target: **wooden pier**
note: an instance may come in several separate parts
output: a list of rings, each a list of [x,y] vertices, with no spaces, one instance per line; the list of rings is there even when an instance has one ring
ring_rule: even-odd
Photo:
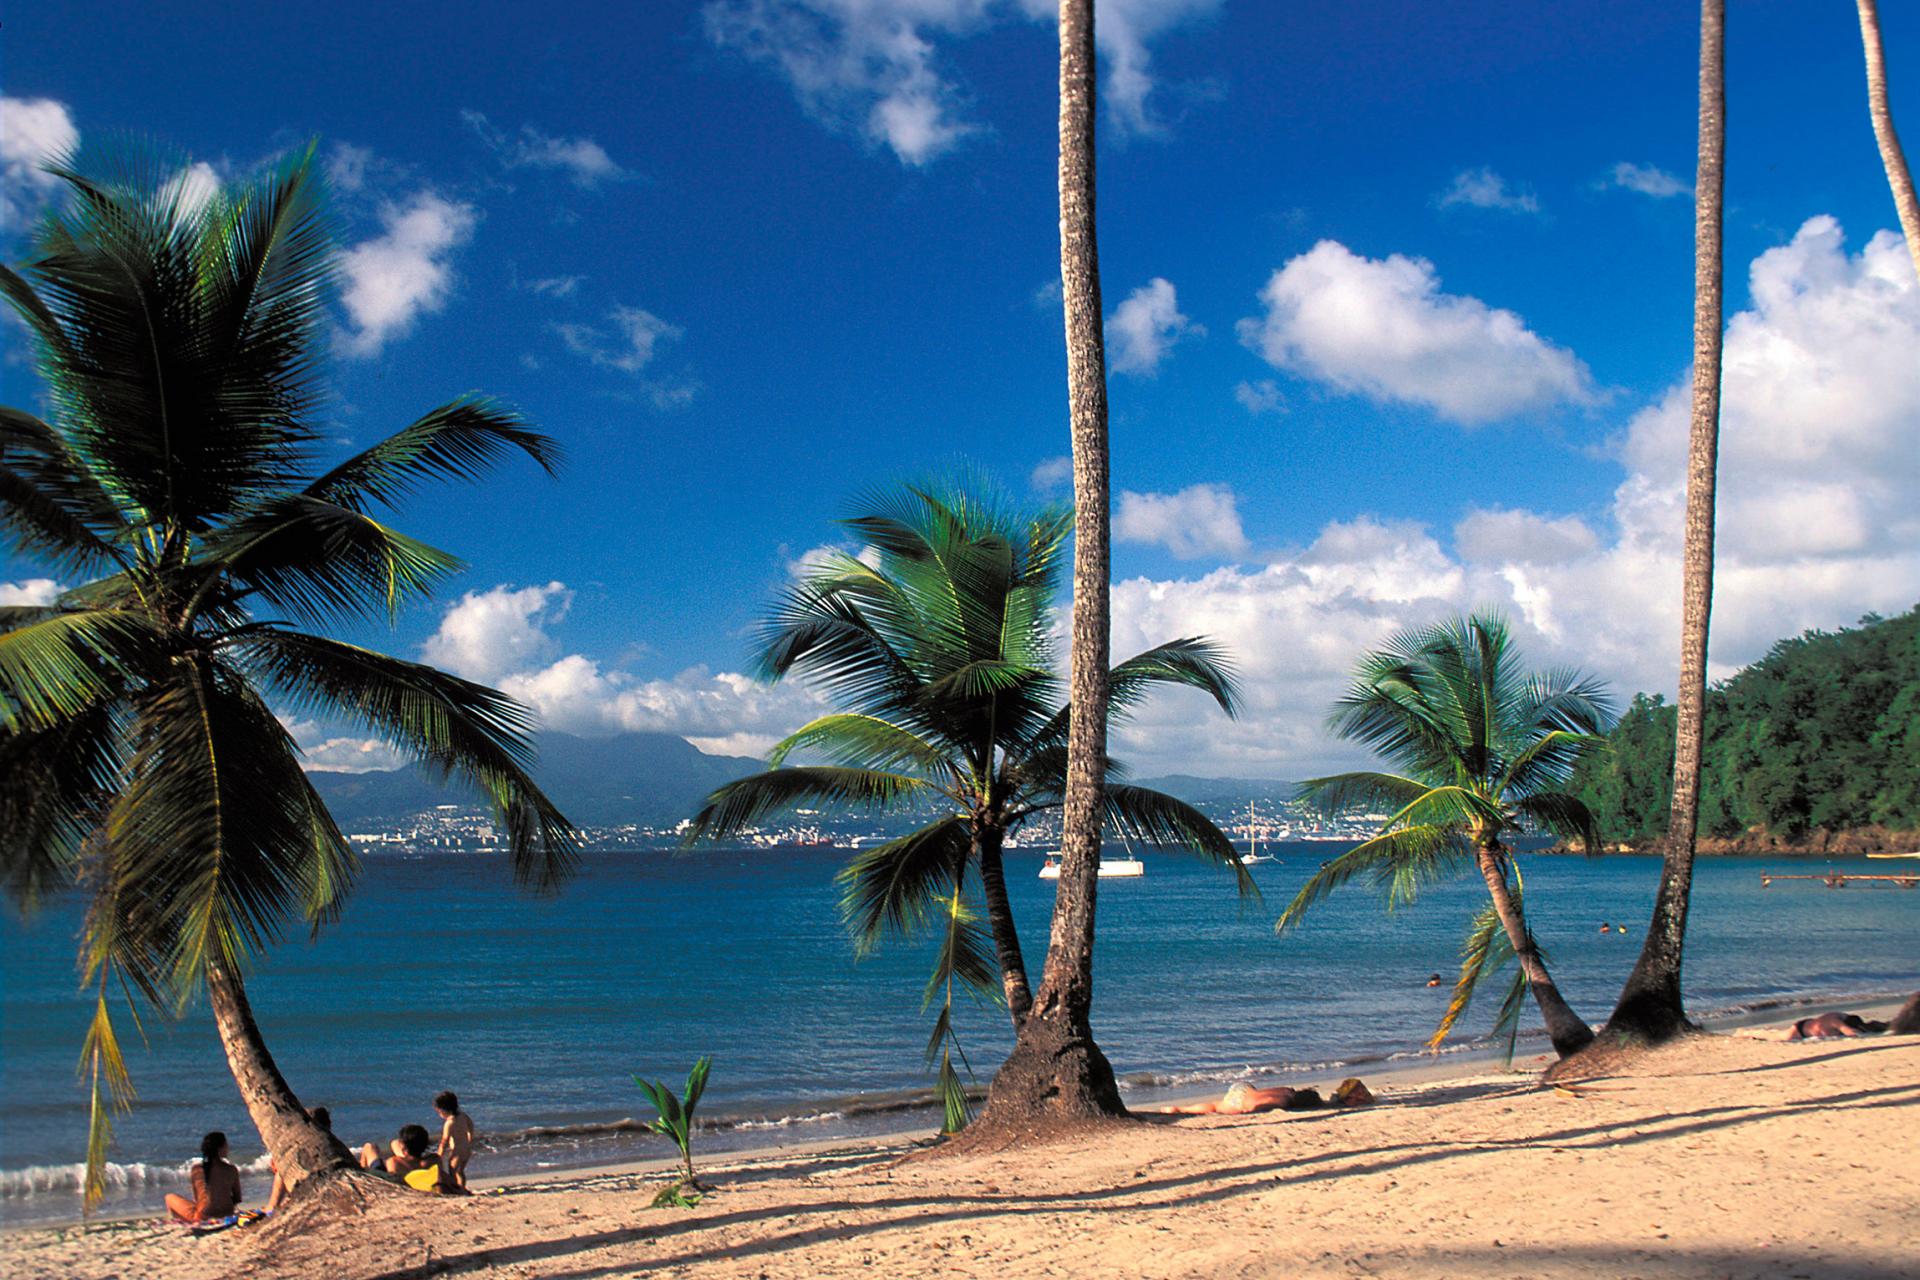
[[[1819,874],[1795,874],[1761,873],[1761,886],[1768,889],[1774,880],[1793,881],[1811,881],[1820,882],[1830,889],[1841,889],[1854,882],[1876,882],[1910,890],[1920,887],[1920,873],[1903,875],[1895,874],[1860,874],[1835,872]]]

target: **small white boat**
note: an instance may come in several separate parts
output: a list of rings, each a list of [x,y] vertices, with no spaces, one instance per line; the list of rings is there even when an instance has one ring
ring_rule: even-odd
[[[1904,853],[1870,853],[1865,856],[1871,859],[1880,859],[1884,860],[1899,859],[1911,859],[1920,860],[1920,852],[1908,852]]]
[[[1123,858],[1102,858],[1098,867],[1097,878],[1135,878],[1144,876],[1145,870],[1143,862],[1135,855],[1129,854]],[[1061,872],[1061,854],[1049,853],[1037,876],[1044,880],[1059,880]]]
[[[1253,866],[1279,861],[1276,856],[1269,854],[1261,854],[1258,849],[1254,804],[1250,802],[1247,829],[1249,844],[1249,852],[1240,858],[1241,866]]]

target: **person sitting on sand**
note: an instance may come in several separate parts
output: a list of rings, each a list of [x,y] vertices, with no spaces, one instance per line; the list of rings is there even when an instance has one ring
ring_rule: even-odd
[[[175,1221],[190,1223],[216,1221],[233,1214],[243,1198],[239,1172],[229,1159],[229,1146],[224,1132],[214,1131],[204,1135],[201,1145],[202,1160],[193,1167],[190,1177],[193,1200],[171,1193],[164,1198],[170,1217]]]
[[[401,1127],[396,1138],[390,1144],[390,1154],[382,1157],[373,1142],[364,1144],[359,1154],[361,1167],[372,1170],[381,1170],[403,1180],[409,1175],[425,1170],[437,1170],[438,1158],[428,1154],[429,1134],[425,1128],[416,1124],[408,1124]]]
[[[457,1095],[451,1091],[443,1091],[434,1098],[434,1107],[444,1122],[437,1155],[446,1174],[446,1182],[452,1187],[462,1190],[466,1188],[466,1168],[470,1160],[474,1138],[474,1128],[471,1117],[461,1111]]]
[[[273,1178],[266,1210],[268,1214],[276,1213],[284,1203],[290,1190],[283,1178],[279,1174],[276,1163],[270,1157],[269,1165]],[[309,1118],[321,1129],[331,1134],[331,1123],[330,1110],[324,1106],[315,1106],[308,1111]]]
[[[1157,1109],[1162,1114],[1197,1115],[1244,1115],[1276,1110],[1298,1110],[1322,1105],[1319,1095],[1313,1090],[1298,1090],[1284,1086],[1263,1089],[1253,1087],[1241,1082],[1231,1086],[1219,1101],[1165,1107]]]
[[[1887,1023],[1866,1021],[1856,1014],[1845,1014],[1834,1011],[1797,1021],[1787,1036],[1788,1041],[1849,1037],[1885,1032]]]

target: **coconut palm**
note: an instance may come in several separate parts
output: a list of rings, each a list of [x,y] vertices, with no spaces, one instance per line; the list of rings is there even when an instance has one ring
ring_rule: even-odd
[[[113,1110],[133,1096],[109,1011],[109,990],[126,983],[169,1012],[205,990],[234,1076],[264,1142],[290,1186],[353,1163],[342,1144],[311,1124],[275,1064],[252,1014],[243,980],[252,960],[296,919],[316,927],[337,918],[359,870],[352,852],[301,768],[301,753],[276,711],[339,717],[479,790],[501,815],[517,880],[544,889],[560,883],[576,851],[572,829],[529,777],[528,713],[500,693],[432,669],[295,627],[390,618],[460,566],[454,557],[384,525],[373,513],[431,478],[473,479],[506,454],[523,452],[551,471],[557,450],[509,410],[479,397],[456,400],[329,469],[315,465],[333,247],[310,148],[266,174],[197,202],[177,178],[185,159],[131,147],[53,166],[69,198],[38,227],[30,257],[0,283],[31,337],[51,414],[0,407],[0,523],[20,550],[83,582],[43,605],[0,608],[0,869],[14,898],[29,908],[51,891],[78,884],[90,896],[80,960],[97,1005],[82,1059],[93,1086],[88,1189],[97,1195]]]
[[[689,842],[727,838],[791,807],[853,806],[923,815],[927,820],[911,833],[858,853],[841,874],[844,917],[861,953],[890,933],[910,934],[938,925],[941,941],[926,1000],[942,1004],[930,1042],[953,1129],[965,1120],[965,1106],[953,1060],[952,1000],[955,984],[1003,999],[1017,1033],[1032,1007],[1028,977],[1007,893],[1003,860],[1004,841],[1031,819],[1062,805],[1071,717],[1058,701],[1051,612],[1071,516],[1058,509],[1028,515],[1007,510],[976,483],[907,488],[876,496],[846,525],[869,550],[824,555],[787,591],[762,629],[756,663],[764,679],[796,677],[827,693],[841,708],[802,727],[774,747],[768,771],[719,787],[688,827]],[[1234,870],[1244,891],[1253,887],[1229,838],[1199,811],[1161,792],[1117,782],[1104,790],[1103,821],[1134,839],[1179,847]],[[1157,686],[1182,685],[1203,691],[1232,715],[1235,681],[1219,648],[1202,639],[1179,639],[1138,655],[1111,671],[1109,701],[1122,715]]]
[[[1716,479],[1722,373],[1723,305],[1723,216],[1725,115],[1725,0],[1702,0],[1700,55],[1692,397],[1682,578],[1681,653],[1676,705],[1676,744],[1670,817],[1654,910],[1641,952],[1604,1031],[1609,1040],[1664,1041],[1687,1028],[1681,982],[1683,949],[1695,855],[1704,731],[1706,669],[1714,571]]]
[[[1556,1051],[1564,1057],[1591,1042],[1593,1033],[1562,999],[1525,921],[1518,868],[1513,864],[1510,837],[1529,828],[1544,829],[1598,850],[1597,825],[1584,804],[1561,788],[1613,718],[1609,701],[1597,682],[1568,669],[1524,674],[1505,622],[1495,615],[1478,614],[1402,633],[1362,659],[1350,689],[1336,705],[1328,724],[1336,736],[1367,745],[1401,772],[1353,771],[1303,783],[1303,794],[1332,809],[1392,810],[1380,834],[1331,861],[1305,884],[1280,918],[1281,931],[1296,926],[1310,907],[1356,876],[1366,875],[1385,892],[1389,907],[1413,900],[1421,888],[1441,877],[1477,870],[1486,884],[1490,903],[1471,926],[1453,999],[1431,1043],[1437,1046],[1466,1008],[1480,982],[1508,959],[1517,960],[1521,979],[1535,998]],[[1524,993],[1516,990],[1504,1002],[1500,1024],[1512,1024]]]
[[[1108,405],[1095,207],[1096,60],[1093,0],[1060,0],[1058,16],[1059,147],[1058,178],[1061,273],[1075,518],[1069,700],[1076,710],[1067,747],[1061,870],[1040,992],[989,1092],[983,1133],[1020,1134],[1035,1124],[1125,1114],[1111,1067],[1091,1031],[1093,959],[1106,755],[1110,637],[1110,510]]]
[[[1920,275],[1920,201],[1892,118],[1888,92],[1887,74],[1876,0],[1856,0],[1865,59],[1870,117],[1908,250],[1915,264],[1916,273]]]

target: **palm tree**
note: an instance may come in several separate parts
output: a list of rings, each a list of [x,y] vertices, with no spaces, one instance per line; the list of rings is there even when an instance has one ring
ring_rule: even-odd
[[[1920,275],[1920,200],[1891,116],[1884,52],[1882,45],[1876,0],[1858,0],[1858,15],[1865,57],[1870,117],[1907,246],[1915,265],[1916,273]]]
[[[1486,884],[1490,903],[1471,926],[1452,1002],[1430,1044],[1444,1039],[1484,978],[1511,957],[1536,1000],[1556,1051],[1563,1057],[1584,1047],[1594,1036],[1558,992],[1524,917],[1518,873],[1507,838],[1532,826],[1599,849],[1595,819],[1580,800],[1560,789],[1612,719],[1611,705],[1597,682],[1567,669],[1523,675],[1507,626],[1498,616],[1479,614],[1400,634],[1361,660],[1353,683],[1330,717],[1329,726],[1338,737],[1365,744],[1399,767],[1402,772],[1352,772],[1310,780],[1302,791],[1332,809],[1392,809],[1380,834],[1330,862],[1304,885],[1277,923],[1281,931],[1297,925],[1308,908],[1357,875],[1366,874],[1386,892],[1388,907],[1413,900],[1421,888],[1442,876],[1477,870]],[[1503,1008],[1502,1025],[1517,1017],[1522,991],[1513,992]]]
[[[491,688],[293,627],[392,616],[460,566],[454,557],[388,527],[370,513],[431,478],[473,479],[505,454],[521,450],[551,472],[558,451],[510,411],[478,397],[451,401],[377,445],[317,474],[319,379],[333,251],[311,150],[201,203],[184,200],[181,159],[132,148],[51,168],[69,189],[68,207],[47,215],[20,270],[0,267],[0,288],[30,332],[52,414],[0,407],[0,523],[20,549],[86,581],[47,605],[0,608],[0,872],[23,907],[71,884],[90,894],[80,960],[97,1005],[82,1059],[93,1085],[88,1188],[97,1196],[113,1111],[133,1097],[108,1010],[109,989],[125,984],[172,1012],[204,988],[235,1079],[278,1170],[291,1186],[353,1163],[342,1144],[310,1123],[267,1049],[244,990],[248,964],[296,918],[318,925],[336,919],[359,871],[355,857],[302,770],[299,750],[275,709],[343,718],[481,791],[501,815],[518,881],[551,890],[570,870],[575,833],[530,778],[529,713]]]
[[[1715,498],[1722,370],[1723,302],[1722,252],[1725,118],[1725,0],[1702,0],[1696,210],[1693,385],[1683,561],[1683,602],[1671,814],[1652,919],[1641,952],[1603,1033],[1608,1040],[1666,1041],[1688,1027],[1681,984],[1683,949],[1695,853],[1704,729],[1706,667],[1714,570]]]
[[[841,708],[798,729],[774,747],[767,771],[718,788],[688,827],[688,842],[726,838],[791,807],[855,805],[923,814],[928,820],[911,833],[859,853],[842,872],[844,916],[861,953],[891,932],[909,934],[937,924],[943,935],[926,1000],[943,1004],[930,1044],[953,1129],[966,1122],[965,1100],[953,1062],[952,999],[955,983],[1003,999],[1016,1033],[1031,1010],[1028,977],[1007,893],[1002,846],[1027,821],[1062,804],[1070,716],[1058,703],[1051,611],[1071,517],[1065,510],[1018,514],[996,504],[978,484],[913,487],[873,497],[864,513],[844,522],[870,548],[860,556],[830,553],[788,590],[762,630],[756,664],[764,679],[800,678],[827,692]],[[1132,838],[1182,847],[1235,871],[1244,892],[1253,887],[1229,838],[1201,813],[1168,794],[1117,783],[1104,790],[1104,820]],[[1182,685],[1201,690],[1232,715],[1236,689],[1218,647],[1202,639],[1180,639],[1138,655],[1112,670],[1109,698],[1121,715],[1157,686]],[[983,935],[971,891],[976,879],[986,912]],[[828,762],[790,765],[795,754]]]
[[[1094,1040],[1091,1027],[1093,956],[1106,753],[1110,632],[1110,498],[1107,388],[1095,210],[1096,52],[1094,38],[1094,0],[1059,0],[1059,190],[1061,266],[1075,516],[1075,549],[1071,613],[1069,701],[1074,710],[1067,743],[1061,867],[1041,988],[1011,1052],[993,1081],[981,1127],[984,1141],[1028,1130],[1034,1125],[1125,1114],[1111,1066]]]

